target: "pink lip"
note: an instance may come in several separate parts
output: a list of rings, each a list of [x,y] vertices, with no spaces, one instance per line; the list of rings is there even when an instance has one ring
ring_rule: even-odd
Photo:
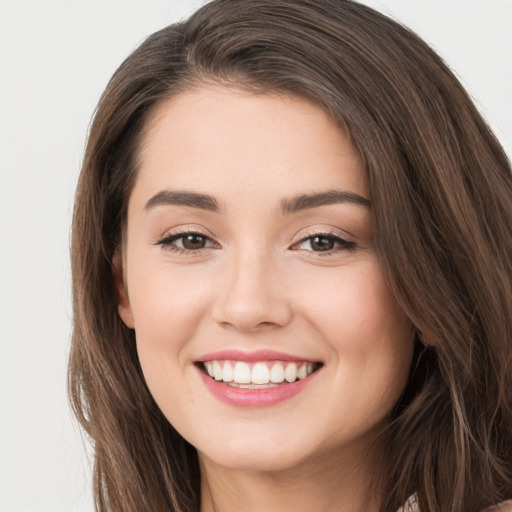
[[[314,372],[306,378],[290,383],[263,389],[247,389],[234,387],[213,379],[204,373],[200,366],[196,366],[198,372],[205,386],[211,394],[219,400],[229,405],[246,408],[257,407],[267,407],[275,405],[288,399],[298,394],[306,388],[315,378],[319,370]]]
[[[204,355],[197,359],[197,362],[202,362],[216,360],[230,360],[250,362],[259,361],[266,361],[275,360],[297,362],[319,362],[311,359],[300,357],[277,351],[271,350],[260,350],[248,352],[237,349],[229,349],[227,350],[216,351]]]

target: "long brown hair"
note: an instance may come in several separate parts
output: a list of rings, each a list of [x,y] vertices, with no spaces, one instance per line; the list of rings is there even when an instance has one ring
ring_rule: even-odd
[[[412,32],[367,7],[348,0],[214,0],[183,23],[174,24],[150,36],[116,71],[99,103],[90,132],[75,202],[72,243],[74,325],[69,370],[70,399],[75,412],[93,442],[95,499],[98,512],[198,512],[200,504],[199,471],[196,451],[174,430],[157,407],[145,384],[136,353],[134,331],[127,329],[118,317],[112,258],[119,247],[128,199],[137,173],[137,152],[145,123],[155,106],[184,90],[212,82],[246,88],[256,93],[281,92],[297,95],[318,104],[347,129],[363,158],[370,184],[377,247],[390,290],[417,330],[416,351],[407,386],[393,412],[388,429],[390,463],[382,512],[394,511],[415,493],[422,512],[474,512],[512,496],[512,175],[507,157],[457,80],[438,56]]]

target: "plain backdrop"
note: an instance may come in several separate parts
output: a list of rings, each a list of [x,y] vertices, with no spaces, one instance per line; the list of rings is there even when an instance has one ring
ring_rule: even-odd
[[[150,33],[186,16],[205,2],[195,0],[0,0],[0,512],[88,512],[93,510],[90,488],[90,455],[67,405],[66,384],[66,366],[71,326],[69,244],[70,213],[89,123],[96,103],[111,74],[124,58]],[[512,0],[366,0],[367,4],[393,16],[415,30],[441,54],[468,89],[510,156],[512,151]]]

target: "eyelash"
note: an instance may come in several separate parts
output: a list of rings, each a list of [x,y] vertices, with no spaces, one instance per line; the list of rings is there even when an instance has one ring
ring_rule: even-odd
[[[175,241],[182,240],[188,236],[196,236],[205,239],[206,243],[211,243],[218,246],[210,237],[200,232],[190,230],[192,231],[186,231],[169,234],[163,238],[156,242],[156,245],[161,245],[164,249],[181,255],[190,256],[195,256],[201,250],[206,249],[210,249],[213,247],[207,247],[195,249],[188,249],[174,245]]]
[[[220,247],[217,243],[213,241],[210,237],[200,232],[194,231],[183,231],[185,232],[172,233],[157,241],[155,245],[160,245],[165,249],[181,255],[189,256],[193,256],[197,255],[199,251]],[[301,250],[294,248],[309,240],[311,241],[315,238],[322,238],[330,241],[335,244],[335,248],[328,251],[317,251],[309,250],[309,252],[321,257],[328,256],[341,251],[354,251],[357,247],[356,243],[348,240],[333,232],[317,232],[313,233],[309,233],[291,246],[291,250]],[[203,247],[195,249],[188,249],[174,245],[175,241],[182,240],[187,236],[196,236],[205,239],[206,244],[213,244],[209,247]]]
[[[308,241],[311,241],[315,238],[322,238],[334,242],[336,248],[326,251],[315,251],[311,250],[307,252],[315,253],[315,257],[319,256],[320,257],[329,256],[342,251],[353,251],[357,248],[357,244],[354,242],[346,239],[336,233],[331,231],[327,232],[322,232],[306,233],[306,235],[293,245],[291,250],[301,250],[292,248],[296,247]]]

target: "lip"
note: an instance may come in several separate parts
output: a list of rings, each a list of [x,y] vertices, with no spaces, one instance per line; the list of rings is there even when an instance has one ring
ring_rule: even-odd
[[[207,390],[216,398],[222,402],[232,406],[246,408],[258,408],[274,406],[300,393],[313,382],[321,367],[305,378],[294,382],[264,389],[251,389],[234,387],[213,379],[203,371],[202,365],[197,363],[214,360],[224,360],[243,361],[247,362],[277,360],[295,362],[309,362],[316,363],[320,361],[296,356],[273,350],[261,350],[250,352],[238,350],[223,350],[206,354],[196,360],[195,367]]]
[[[233,387],[215,380],[208,376],[198,367],[196,367],[199,374],[205,386],[212,395],[221,401],[229,405],[240,407],[267,407],[272,406],[291,398],[305,389],[314,379],[318,372],[317,370],[307,377],[292,383],[264,389],[246,389]]]
[[[277,360],[295,362],[310,362],[315,363],[320,361],[289,354],[283,352],[272,350],[259,350],[250,352],[237,349],[227,349],[209,353],[204,355],[197,359],[197,362],[202,362],[214,360],[230,360],[250,362]]]

